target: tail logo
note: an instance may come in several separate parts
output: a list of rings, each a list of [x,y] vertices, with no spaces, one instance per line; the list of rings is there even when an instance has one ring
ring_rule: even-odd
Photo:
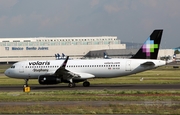
[[[150,53],[154,53],[154,49],[157,49],[159,47],[158,44],[154,44],[154,40],[150,40],[150,36],[147,41],[146,41],[142,47],[143,54],[144,53],[146,53],[147,58],[148,57],[152,54]]]

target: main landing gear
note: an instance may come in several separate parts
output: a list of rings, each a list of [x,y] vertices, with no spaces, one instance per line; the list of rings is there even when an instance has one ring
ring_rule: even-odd
[[[28,80],[30,79],[25,79],[25,83],[23,87],[23,91],[26,92],[30,92],[30,87],[28,85]]]
[[[86,81],[84,82],[83,83],[84,88],[85,87],[89,87],[90,86],[90,82]],[[72,82],[71,82],[67,85],[71,88],[72,88],[76,86],[76,84]]]
[[[90,82],[86,81],[84,82],[83,83],[84,88],[85,87],[89,87],[90,86]]]
[[[75,87],[77,85],[74,83],[69,83],[68,87],[69,86],[71,88]]]

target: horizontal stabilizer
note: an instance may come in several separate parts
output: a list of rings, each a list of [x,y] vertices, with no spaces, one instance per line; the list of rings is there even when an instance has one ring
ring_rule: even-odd
[[[146,62],[142,64],[140,65],[142,66],[152,66],[156,65],[152,62]]]

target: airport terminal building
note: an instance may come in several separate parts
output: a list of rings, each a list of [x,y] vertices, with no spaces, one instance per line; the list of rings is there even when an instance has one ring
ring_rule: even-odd
[[[66,55],[70,56],[72,58],[81,58],[86,55],[89,51],[95,50],[112,49],[126,49],[126,44],[121,44],[121,41],[115,36],[101,36],[99,37],[47,37],[27,38],[0,38],[0,52],[1,50],[0,57],[0,63],[4,62],[7,63],[20,61],[25,60],[46,60],[55,59],[54,55],[58,53],[60,54],[63,53]]]
[[[74,59],[81,58],[103,58],[104,52],[108,55],[113,58],[128,58],[135,54],[138,50],[139,49],[126,49],[126,44],[121,44],[121,43],[120,39],[117,39],[117,36],[101,36],[99,37],[48,37],[26,38],[0,38],[0,63],[13,63],[18,61],[31,60],[54,60],[55,58],[55,54],[59,53],[60,55],[63,53],[66,55],[70,56],[70,58],[76,58]],[[175,53],[173,49],[160,49],[158,56],[159,60],[161,56],[171,56]]]

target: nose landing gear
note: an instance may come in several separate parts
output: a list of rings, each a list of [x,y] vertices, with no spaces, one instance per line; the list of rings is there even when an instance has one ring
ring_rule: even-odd
[[[28,80],[30,79],[25,79],[25,83],[23,87],[23,92],[30,92],[30,87],[28,85]]]

